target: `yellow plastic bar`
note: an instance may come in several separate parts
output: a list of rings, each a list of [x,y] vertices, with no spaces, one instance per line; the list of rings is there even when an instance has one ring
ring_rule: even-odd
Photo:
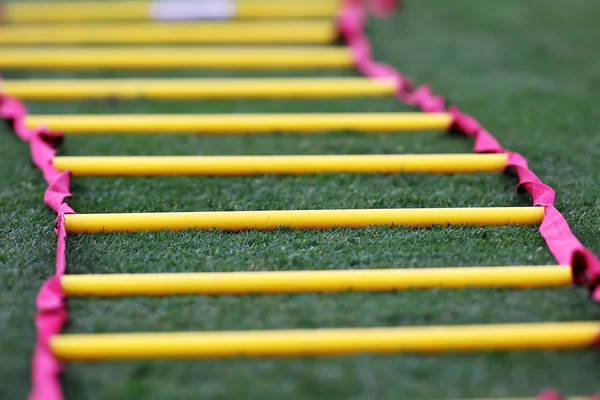
[[[310,292],[339,292],[392,291],[441,288],[445,289],[478,288],[532,288],[568,286],[572,284],[572,274],[569,266],[517,266],[511,267],[422,268],[414,269],[342,270],[253,272],[199,273],[116,274],[66,275],[61,278],[63,289],[68,296],[100,296],[104,297],[189,295],[193,294],[212,295],[283,294]]]
[[[201,134],[260,134],[277,132],[318,133],[345,130],[368,132],[420,131],[448,130],[452,122],[452,116],[448,113],[437,113],[400,112],[396,113],[342,113],[272,114],[174,114],[166,115],[156,114],[134,115],[38,115],[26,117],[26,125],[31,128],[42,126],[68,134],[104,134],[115,133],[138,134],[159,134],[178,133]]]
[[[253,357],[324,356],[364,353],[402,353],[470,351],[561,350],[588,348],[597,344],[600,328],[599,322],[571,322],[567,323],[546,323],[419,327],[293,330],[166,333],[85,334],[59,335],[50,339],[50,346],[55,356],[64,361],[97,361],[106,360]]]
[[[231,79],[93,79],[13,80],[0,81],[0,92],[26,100],[83,100],[101,98],[131,99],[144,98],[159,100],[228,99],[247,98],[269,99],[274,98],[337,98],[393,95],[397,87],[393,80],[360,78],[276,78]]]
[[[475,173],[504,171],[508,157],[502,154],[432,154],[430,155],[311,155],[269,156],[140,156],[133,157],[123,156],[101,156],[55,157],[53,161],[55,167],[62,172],[68,170],[75,176],[166,176],[171,175],[194,176],[202,175],[215,176],[242,176],[271,174],[282,175],[294,175],[336,173],[372,174],[421,173]]]
[[[118,46],[116,47],[66,47],[38,48],[26,47],[0,48],[0,70],[20,70],[24,69],[47,70],[153,70],[176,69],[240,69],[244,70],[285,69],[322,69],[351,68],[354,64],[350,49],[343,47],[312,46],[258,47],[232,47],[150,47]]]
[[[316,44],[333,42],[339,36],[334,21],[318,20],[295,21],[230,22],[215,22],[172,24],[143,23],[127,24],[122,23],[51,25],[44,26],[0,25],[0,45],[43,45],[102,44],[301,44]]]
[[[122,0],[112,2],[108,4],[104,1],[50,1],[8,2],[5,6],[5,21],[12,23],[28,23],[37,22],[56,23],[86,21],[104,21],[109,20],[118,21],[149,20],[153,18],[152,2],[140,0]],[[340,0],[286,0],[282,1],[264,0],[237,0],[232,18],[272,19],[283,18],[334,18],[339,10]]]
[[[497,208],[457,208],[383,209],[319,210],[249,211],[197,212],[103,214],[81,214],[65,215],[65,227],[69,234],[146,231],[199,229],[203,230],[218,229],[232,231],[255,229],[260,230],[271,230],[283,227],[298,229],[363,228],[374,226],[402,226],[418,228],[425,228],[437,225],[442,226],[453,226],[462,225],[471,226],[540,225],[544,215],[544,207],[499,207]]]

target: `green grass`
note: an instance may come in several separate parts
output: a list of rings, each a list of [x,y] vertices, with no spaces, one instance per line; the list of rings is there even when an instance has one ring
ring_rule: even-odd
[[[600,220],[600,169],[598,163],[600,110],[595,99],[600,87],[600,55],[597,51],[600,29],[596,22],[600,4],[593,0],[546,0],[489,2],[425,0],[408,2],[406,10],[391,20],[373,22],[369,29],[376,55],[421,82],[428,82],[464,110],[476,116],[507,148],[525,154],[535,172],[558,191],[557,204],[584,245],[600,251]],[[596,391],[600,354],[588,351],[337,357],[317,359],[200,361],[196,362],[135,362],[68,365],[64,382],[69,399],[266,399],[408,399],[531,396],[548,385],[576,395]],[[68,270],[74,273],[266,270],[541,264],[554,262],[535,228],[490,228],[337,230],[326,232],[197,232],[75,236],[68,239]],[[600,310],[583,289],[505,290],[424,291],[389,294],[294,295],[289,296],[136,298],[120,300],[86,299],[70,300],[70,332],[104,332],[392,326],[480,323],[593,320],[600,318]],[[463,176],[365,176],[337,175],[303,177],[75,179],[72,205],[78,212],[157,211],[412,207],[517,206],[530,204],[529,197],[514,193],[515,178],[499,175]],[[35,336],[32,321],[36,291],[53,272],[54,248],[53,213],[41,204],[45,183],[31,164],[29,149],[2,128],[0,182],[0,355],[0,398],[23,399],[29,390],[30,359]],[[470,152],[470,141],[434,132],[421,134],[373,135],[334,133],[321,136],[207,137],[70,137],[64,145],[62,154],[301,154]],[[70,113],[394,111],[407,109],[390,99],[363,99],[318,102],[258,101],[166,103],[136,102],[86,102],[67,104],[29,104],[33,113]],[[192,72],[184,76],[240,76],[244,74]],[[5,77],[48,76],[44,74],[13,73]],[[92,74],[53,74],[66,77]]]

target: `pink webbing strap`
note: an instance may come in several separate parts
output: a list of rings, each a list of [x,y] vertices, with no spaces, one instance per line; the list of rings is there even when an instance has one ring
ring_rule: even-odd
[[[32,390],[30,396],[30,400],[62,400],[63,396],[59,377],[62,367],[60,363],[53,355],[49,346],[49,341],[52,336],[59,334],[67,321],[68,315],[60,278],[65,273],[66,265],[66,231],[64,225],[64,215],[75,213],[64,200],[71,197],[69,173],[65,172],[61,173],[54,167],[52,160],[56,153],[56,148],[60,143],[62,135],[48,131],[44,128],[36,129],[30,129],[26,127],[25,122],[27,111],[26,107],[18,100],[0,93],[0,119],[10,122],[16,135],[23,141],[29,143],[33,162],[42,172],[48,186],[44,196],[44,200],[48,206],[58,213],[55,230],[58,238],[55,275],[44,284],[38,294],[36,301],[37,314],[35,320],[37,331],[37,338],[32,363]]]
[[[508,155],[507,169],[515,172],[519,179],[517,190],[527,192],[532,196],[533,206],[545,207],[545,215],[539,230],[553,256],[559,264],[572,266],[574,282],[588,287],[595,301],[600,302],[600,261],[591,251],[586,249],[574,235],[565,219],[555,207],[555,192],[538,178],[528,166],[524,157],[517,153],[510,152],[502,147],[498,141],[474,118],[460,111],[458,107],[448,106],[445,97],[434,95],[430,87],[426,85],[415,88],[411,80],[390,66],[373,60],[370,44],[364,32],[364,25],[366,14],[360,0],[347,0],[339,16],[339,28],[351,49],[356,67],[364,75],[373,78],[386,78],[396,80],[396,96],[398,100],[427,112],[450,112],[454,119],[451,131],[474,139],[474,151],[478,153],[503,153]]]
[[[370,9],[371,13],[377,17],[384,18],[382,17],[387,17],[391,15],[398,9],[401,4],[401,0],[370,0]]]
[[[564,400],[564,397],[558,392],[554,390],[546,390],[542,392],[536,397],[536,400]]]
[[[548,390],[541,392],[536,398],[536,400],[566,400],[567,398],[561,395],[558,391],[554,390]],[[600,394],[596,394],[598,395],[594,395],[587,397],[585,397],[589,400],[600,400]]]

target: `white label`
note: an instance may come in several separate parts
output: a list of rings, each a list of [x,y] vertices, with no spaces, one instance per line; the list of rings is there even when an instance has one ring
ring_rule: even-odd
[[[157,0],[152,4],[150,12],[153,19],[158,20],[191,20],[214,19],[230,19],[234,17],[236,13],[236,0]]]

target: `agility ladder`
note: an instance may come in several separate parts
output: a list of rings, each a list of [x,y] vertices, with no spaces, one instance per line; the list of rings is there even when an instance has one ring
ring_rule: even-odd
[[[600,333],[599,322],[315,330],[79,335],[59,334],[68,316],[63,296],[105,296],[230,295],[316,292],[381,291],[438,288],[494,287],[523,288],[587,285],[595,299],[600,301],[600,262],[573,235],[561,214],[554,207],[554,192],[533,174],[522,156],[505,150],[477,121],[433,94],[426,85],[415,89],[408,79],[387,65],[374,62],[363,30],[364,4],[352,0],[344,3],[337,25],[331,21],[341,5],[336,1],[291,1],[267,4],[264,0],[215,1],[222,8],[207,10],[176,2],[123,1],[106,8],[99,2],[10,4],[5,11],[6,21],[19,24],[0,27],[0,45],[146,44],[219,43],[248,44],[282,43],[327,44],[342,36],[348,47],[283,47],[197,48],[157,47],[45,48],[25,47],[0,48],[0,69],[151,69],[174,68],[306,69],[356,67],[366,78],[239,79],[152,79],[4,81],[1,88],[0,118],[12,121],[17,136],[30,143],[34,162],[41,169],[49,185],[44,201],[58,213],[57,226],[58,241],[56,275],[43,286],[38,297],[38,339],[33,365],[33,400],[63,398],[57,375],[62,361],[162,358],[206,358],[353,354],[367,352],[404,352],[569,349],[596,346]],[[329,229],[337,227],[403,226],[421,228],[433,226],[537,225],[559,265],[454,268],[165,274],[65,275],[66,235],[152,230],[215,229],[234,231],[253,229]],[[531,194],[534,207],[422,209],[267,211],[128,214],[76,214],[64,200],[70,196],[70,176],[144,176],[177,175],[245,176],[258,174],[383,173],[430,173],[440,174],[496,172],[516,170],[520,187]],[[315,134],[330,131],[392,132],[455,131],[475,139],[475,154],[270,156],[154,157],[82,157],[56,156],[59,135],[177,133],[221,135],[284,132]],[[260,98],[336,98],[392,95],[426,113],[289,114],[271,115],[132,115],[30,116],[19,100],[81,100],[99,98],[199,99]],[[184,16],[196,18],[274,19],[260,22],[215,22],[156,25],[142,20],[180,19]],[[63,23],[68,25],[23,26],[28,22]],[[375,10],[386,11],[389,2],[378,0]],[[103,25],[82,25],[80,21],[103,21]],[[276,22],[276,18],[295,18],[294,22]],[[552,399],[555,393],[543,393],[539,398]],[[104,20],[129,20],[117,25]]]

